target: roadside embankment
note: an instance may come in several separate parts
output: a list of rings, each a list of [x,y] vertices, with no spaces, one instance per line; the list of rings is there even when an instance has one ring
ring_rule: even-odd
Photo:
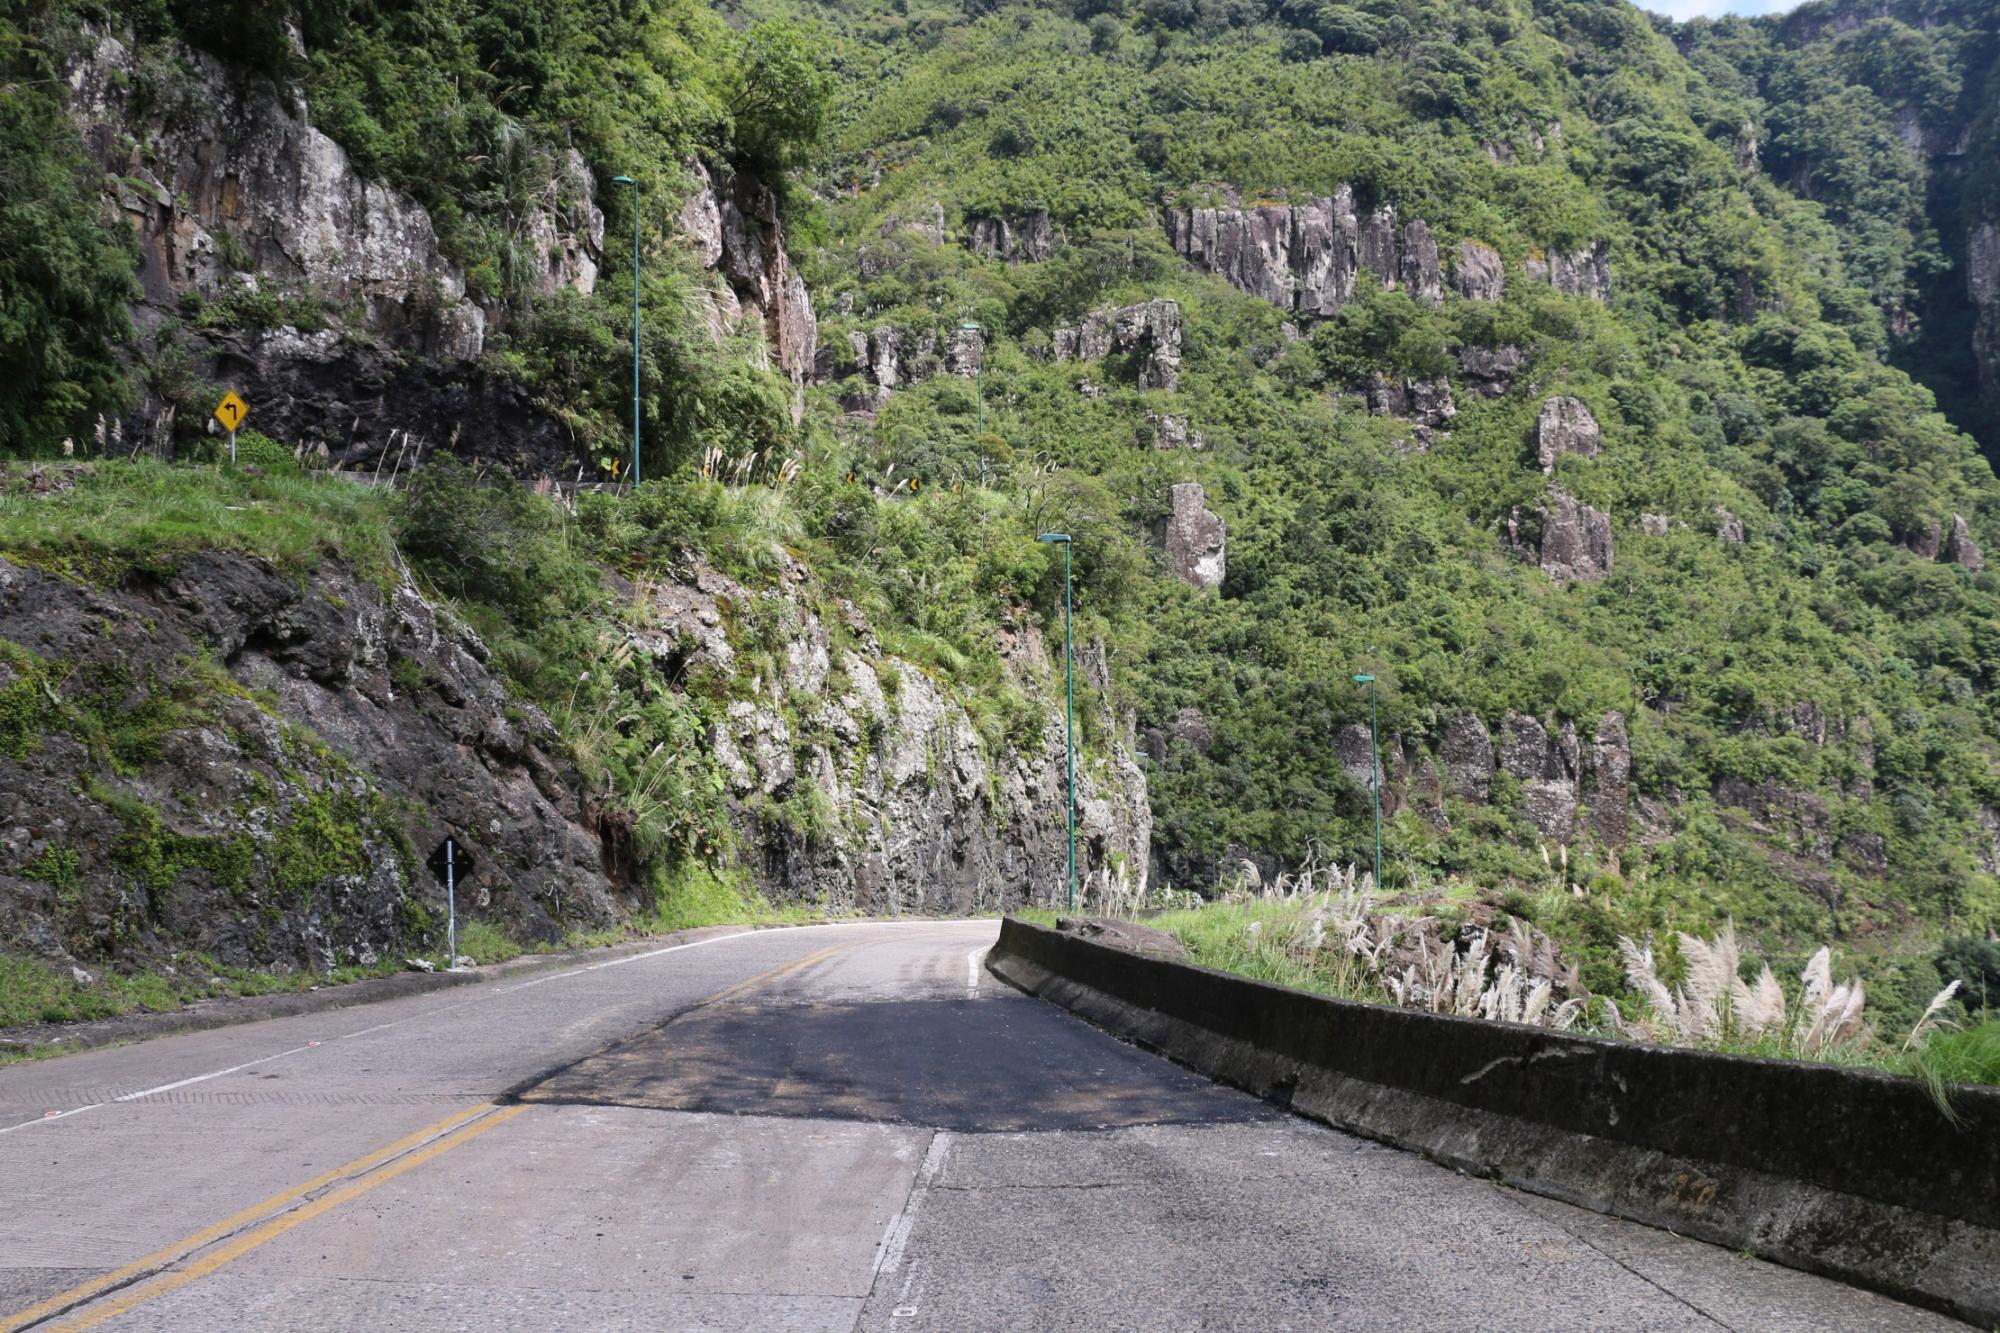
[[[1946,1118],[1920,1083],[1871,1071],[1646,1046],[1315,996],[1058,933],[1009,917],[987,965],[1001,979],[1210,1076],[1330,1124],[1532,1192],[1650,1224],[1875,1289],[1991,1327],[2000,1323],[2000,1089],[1963,1089],[1955,1098],[1956,1123]]]

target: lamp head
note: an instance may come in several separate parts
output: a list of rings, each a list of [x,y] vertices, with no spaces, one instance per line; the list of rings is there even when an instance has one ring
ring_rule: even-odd
[[[971,331],[983,331],[983,326],[977,321],[961,321],[959,326],[962,330]]]
[[[620,175],[613,178],[611,183],[615,185],[637,187],[638,182],[630,176],[624,175]]]
[[[1356,683],[1374,683],[1375,677],[1371,674],[1354,674],[1351,679]]]
[[[1068,534],[1056,532],[1038,534],[1037,541],[1043,543],[1056,543],[1067,544],[1071,543],[1071,538]]]

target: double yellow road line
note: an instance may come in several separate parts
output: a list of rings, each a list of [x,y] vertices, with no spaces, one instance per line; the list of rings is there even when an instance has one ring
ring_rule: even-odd
[[[0,1333],[13,1333],[67,1314],[60,1322],[44,1325],[49,1333],[80,1333],[199,1280],[293,1229],[484,1134],[530,1109],[528,1105],[487,1103],[462,1110],[278,1194],[113,1271],[88,1280],[24,1310],[0,1316]],[[844,943],[821,950],[738,982],[702,1000],[702,1007],[732,1000],[807,969],[854,945]]]
[[[300,1225],[487,1132],[528,1109],[520,1105],[504,1107],[489,1103],[461,1110],[392,1143],[273,1196],[121,1268],[84,1282],[20,1312],[0,1317],[0,1333],[11,1333],[74,1309],[74,1316],[50,1327],[53,1333],[68,1333],[88,1329],[197,1280]],[[225,1240],[182,1268],[167,1270],[187,1257]],[[107,1292],[118,1293],[107,1300],[96,1300]]]

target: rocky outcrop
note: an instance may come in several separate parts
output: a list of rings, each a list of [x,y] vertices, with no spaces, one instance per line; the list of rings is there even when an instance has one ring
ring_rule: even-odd
[[[1627,839],[1630,815],[1632,755],[1625,714],[1611,709],[1601,717],[1586,759],[1583,793],[1592,828],[1601,844],[1614,848],[1623,846]]]
[[[964,328],[911,330],[884,324],[871,330],[851,330],[846,337],[848,355],[844,362],[834,354],[834,344],[820,348],[814,367],[814,382],[827,383],[851,374],[869,388],[865,393],[841,398],[848,411],[869,413],[881,409],[891,390],[916,384],[942,373],[973,379],[979,372],[983,360],[984,336],[981,330]]]
[[[1228,190],[1220,207],[1169,207],[1165,212],[1166,232],[1175,251],[1201,271],[1218,274],[1242,291],[1262,297],[1282,309],[1307,317],[1331,316],[1353,297],[1359,274],[1370,271],[1387,288],[1406,283],[1404,250],[1413,255],[1408,271],[1425,293],[1442,294],[1436,249],[1426,225],[1419,220],[1404,228],[1400,248],[1394,208],[1385,206],[1357,214],[1352,188],[1342,185],[1331,195],[1299,204],[1277,203],[1245,206]]]
[[[595,201],[595,184],[587,163],[575,148],[564,152],[557,169],[537,194],[523,223],[523,239],[535,259],[536,288],[545,295],[567,287],[587,296],[594,291],[604,250],[604,216]]]
[[[1534,561],[1556,583],[1598,581],[1613,570],[1614,541],[1608,515],[1579,501],[1560,488],[1553,488],[1546,503],[1531,510],[1514,509],[1505,523],[1508,542],[1522,558]]]
[[[1191,428],[1188,417],[1180,414],[1147,412],[1146,421],[1151,433],[1150,438],[1151,447],[1158,450],[1205,449],[1207,443],[1203,432]]]
[[[1459,294],[1470,300],[1493,301],[1502,298],[1505,288],[1505,274],[1503,261],[1498,251],[1481,242],[1469,239],[1460,241],[1452,276],[1453,284]]]
[[[760,329],[774,362],[796,381],[804,381],[813,371],[818,339],[817,321],[806,285],[789,260],[775,193],[749,176],[726,172],[714,173],[699,160],[683,164],[694,185],[682,206],[679,228],[692,243],[700,264],[717,278],[706,292],[709,328],[716,338],[745,327]]]
[[[1716,527],[1715,532],[1718,539],[1729,545],[1742,545],[1746,539],[1746,530],[1742,519],[1732,511],[1723,506],[1717,506],[1714,511]]]
[[[1966,273],[1967,293],[1975,311],[1975,323],[1972,338],[1981,392],[1991,398],[2000,395],[2000,221],[1989,219],[1977,224],[1968,231]]]
[[[1608,242],[1600,241],[1587,248],[1567,253],[1555,252],[1532,255],[1525,261],[1525,272],[1530,281],[1544,281],[1565,294],[1585,296],[1600,302],[1608,301],[1613,290]]]
[[[1002,642],[1009,677],[1041,708],[1037,733],[992,750],[964,707],[919,666],[885,652],[865,619],[850,604],[822,604],[806,567],[793,563],[774,592],[755,593],[708,569],[650,590],[648,623],[631,631],[632,649],[681,670],[706,668],[740,692],[711,736],[744,852],[765,894],[777,902],[811,902],[832,911],[967,913],[1049,902],[1062,886],[1067,854],[1063,799],[1066,767],[1061,676],[1032,621],[1023,620]],[[1106,756],[1085,756],[1078,768],[1079,876],[1091,893],[1127,875],[1124,892],[1144,891],[1152,819],[1128,724],[1107,717],[1104,731],[1117,737]],[[771,618],[783,627],[785,645],[770,676],[751,676],[731,645],[729,627],[747,616]]]
[[[1425,221],[1413,218],[1403,228],[1403,244],[1398,266],[1398,278],[1403,288],[1419,303],[1435,308],[1443,303],[1444,281],[1438,248]]]
[[[413,198],[362,177],[340,146],[309,123],[303,110],[267,79],[226,65],[204,52],[171,46],[158,57],[185,70],[190,83],[171,98],[143,98],[134,50],[114,36],[98,35],[87,52],[66,70],[71,112],[115,188],[116,202],[139,241],[141,279],[147,299],[171,311],[185,292],[212,298],[244,285],[272,284],[358,311],[369,333],[431,354],[471,359],[482,351],[487,315],[467,297],[463,273],[441,255],[430,216]]]
[[[1133,378],[1142,389],[1177,389],[1182,356],[1183,320],[1179,302],[1169,299],[1157,299],[1121,308],[1094,311],[1073,327],[1056,329],[1052,340],[1056,361],[1102,361],[1115,356],[1129,359]]]
[[[1484,802],[1489,798],[1492,779],[1496,767],[1493,742],[1484,722],[1475,714],[1466,713],[1454,716],[1447,725],[1439,753],[1443,768],[1443,784],[1447,794],[1471,801]]]
[[[1954,514],[1949,534],[1945,539],[1942,552],[1943,558],[1955,562],[1968,571],[1975,574],[1981,572],[1984,566],[1983,555],[1963,515]]]
[[[194,952],[231,966],[322,970],[441,947],[444,900],[420,860],[449,831],[474,856],[475,870],[460,904],[542,939],[612,922],[637,905],[603,865],[596,815],[542,715],[509,699],[485,664],[485,647],[403,582],[384,589],[331,563],[282,573],[246,556],[209,552],[184,559],[171,572],[96,590],[0,561],[0,692],[14,700],[0,766],[0,935],[48,959],[142,963]]]
[[[1573,723],[1566,723],[1553,733],[1535,718],[1511,713],[1503,719],[1497,765],[1519,780],[1522,788],[1522,811],[1542,836],[1567,843],[1576,834],[1582,754]]]
[[[1205,489],[1198,483],[1181,483],[1168,487],[1169,512],[1154,524],[1153,535],[1171,573],[1192,586],[1210,588],[1219,587],[1224,580],[1226,532],[1223,520],[1208,508]]]
[[[1034,209],[1013,218],[981,216],[970,219],[967,231],[969,248],[976,254],[1013,263],[1043,261],[1060,246],[1063,237],[1046,210]]]
[[[1559,459],[1566,456],[1593,458],[1601,452],[1601,433],[1598,423],[1581,399],[1567,396],[1553,396],[1543,401],[1535,429],[1537,459],[1544,474],[1552,474]]]
[[[1460,350],[1459,357],[1460,373],[1467,390],[1476,396],[1500,398],[1510,391],[1516,378],[1527,366],[1527,353],[1517,345],[1503,345],[1497,348],[1467,347]]]
[[[1371,415],[1395,417],[1409,422],[1416,452],[1425,452],[1448,433],[1445,428],[1458,413],[1448,380],[1442,377],[1432,380],[1420,380],[1372,374],[1363,391],[1363,399]]]

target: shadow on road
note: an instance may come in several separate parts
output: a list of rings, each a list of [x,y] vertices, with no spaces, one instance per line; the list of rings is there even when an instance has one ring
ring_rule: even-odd
[[[981,1002],[967,999],[828,1004],[727,1004],[704,1007],[554,1073],[517,1094],[522,1101],[744,1114],[883,1121],[971,1132],[1088,1129],[1146,1124],[1251,1121],[1279,1114],[1254,1098],[1226,1090],[1039,1004]]]

